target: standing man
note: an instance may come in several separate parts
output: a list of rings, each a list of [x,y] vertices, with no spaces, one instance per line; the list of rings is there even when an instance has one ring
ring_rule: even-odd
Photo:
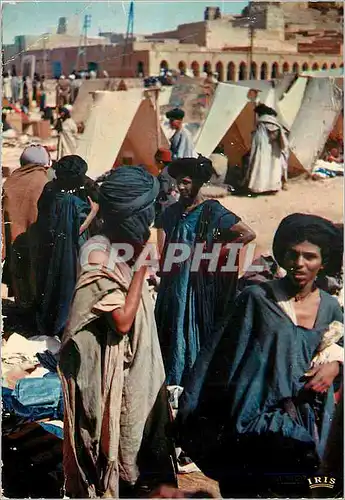
[[[174,135],[172,136],[171,141],[170,150],[172,155],[172,159],[187,158],[197,158],[198,156],[194,148],[193,140],[191,135],[186,129],[183,125],[183,120],[185,115],[184,111],[178,108],[176,108],[166,113],[166,116],[169,121],[171,129],[175,131]]]
[[[59,117],[55,128],[59,134],[58,145],[58,159],[61,159],[63,156],[76,154],[75,153],[77,146],[77,140],[78,128],[76,123],[72,118],[68,109],[64,107],[59,109]]]

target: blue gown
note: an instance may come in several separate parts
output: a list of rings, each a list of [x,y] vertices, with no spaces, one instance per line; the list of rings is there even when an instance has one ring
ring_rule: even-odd
[[[180,400],[180,413],[178,418],[179,444],[202,469],[206,474],[226,485],[222,492],[226,497],[237,480],[243,489],[250,476],[257,475],[307,472],[314,468],[323,455],[334,407],[334,392],[332,387],[324,397],[304,390],[305,376],[324,332],[333,321],[343,321],[342,312],[337,300],[320,290],[321,300],[315,325],[312,330],[296,326],[277,304],[268,285],[253,285],[244,290],[237,299],[233,314],[219,343],[211,362],[200,363],[198,372],[191,379]]]
[[[210,340],[218,338],[223,323],[233,301],[236,290],[238,273],[226,274],[219,273],[191,272],[192,258],[184,262],[174,266],[170,272],[162,273],[162,277],[156,304],[156,319],[166,371],[168,385],[184,385],[188,379],[199,352]],[[167,208],[162,215],[162,226],[166,235],[164,256],[168,243],[184,243],[193,248],[197,241],[200,234],[200,221],[204,219],[203,213],[207,210],[207,222],[202,230],[206,240],[206,251],[210,251],[213,238],[213,230],[217,228],[225,228],[229,229],[241,219],[226,209],[218,201],[208,200],[198,206],[188,214],[184,214],[182,205],[178,202]]]

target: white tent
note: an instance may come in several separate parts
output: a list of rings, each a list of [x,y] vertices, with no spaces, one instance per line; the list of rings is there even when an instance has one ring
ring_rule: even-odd
[[[255,127],[254,117],[254,108],[256,103],[252,101],[250,94],[251,89],[259,91],[259,101],[274,108],[275,100],[274,90],[269,82],[253,81],[248,81],[246,86],[243,82],[239,84],[219,83],[216,90],[211,108],[203,125],[199,134],[196,139],[195,146],[197,152],[207,157],[211,154],[219,143],[223,143],[226,155],[237,163],[250,146],[251,138],[251,134]]]
[[[333,78],[308,78],[302,102],[296,117],[291,128],[289,140],[291,150],[305,170],[309,172],[312,170],[315,161],[321,153],[343,107],[343,92],[336,84]]]
[[[84,132],[79,139],[76,153],[85,159],[88,164],[88,175],[94,179],[108,170],[121,161],[123,156],[129,156],[133,159],[133,163],[142,163],[149,166],[154,164],[154,155],[157,149],[158,145],[166,147],[167,141],[164,134],[160,134],[161,138],[159,141],[159,132],[156,111],[151,99],[143,97],[143,89],[132,89],[122,92],[101,91],[94,94],[94,100]]]
[[[289,129],[290,129],[297,115],[299,110],[302,103],[305,90],[308,80],[305,78],[297,78],[287,93],[284,94],[280,100],[278,100],[276,110],[284,125]]]

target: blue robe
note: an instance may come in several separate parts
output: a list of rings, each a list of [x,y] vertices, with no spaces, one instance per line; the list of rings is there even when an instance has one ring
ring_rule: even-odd
[[[191,272],[192,257],[166,273],[163,272],[156,304],[156,319],[166,370],[168,385],[184,385],[189,376],[198,354],[203,347],[216,339],[230,309],[236,290],[238,273],[225,274],[219,273]],[[165,210],[162,215],[162,226],[166,235],[164,256],[168,243],[184,243],[193,248],[197,241],[202,214],[207,206],[208,214],[208,223],[205,231],[206,243],[206,251],[210,251],[213,238],[213,230],[217,228],[225,228],[229,229],[241,219],[226,209],[218,201],[210,200],[199,205],[187,215],[183,214],[183,208],[180,203],[176,203]]]
[[[88,229],[79,235],[80,227],[90,211],[90,206],[87,201],[87,191],[80,197],[75,194],[56,189],[53,181],[47,184],[38,203],[38,209],[37,232],[39,236],[37,268],[37,313],[36,317],[40,333],[53,336],[61,333],[66,323],[77,277],[78,254],[81,247],[90,235]]]
[[[196,157],[198,156],[195,151],[192,136],[187,129],[183,128],[179,130],[177,130],[171,139],[171,146],[170,148],[172,156],[172,159],[187,158]]]
[[[296,326],[277,304],[268,285],[249,286],[237,297],[235,309],[211,362],[201,363],[181,398],[178,422],[180,445],[206,474],[228,485],[221,494],[230,495],[229,485],[240,479],[243,488],[249,476],[277,473],[299,473],[313,469],[323,454],[334,407],[334,392],[331,387],[326,396],[320,396],[310,391],[304,391],[305,377],[323,333],[333,321],[342,321],[342,313],[337,300],[320,290],[321,300],[315,325],[312,330]],[[294,402],[295,416],[289,405]]]

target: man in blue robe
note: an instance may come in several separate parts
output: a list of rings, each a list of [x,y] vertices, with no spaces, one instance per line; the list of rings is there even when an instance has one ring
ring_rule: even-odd
[[[184,111],[178,108],[175,108],[167,113],[166,116],[169,121],[171,129],[175,131],[175,132],[171,139],[171,144],[170,148],[172,156],[172,159],[185,158],[198,158],[194,148],[193,140],[191,135],[188,131],[183,125],[183,120],[185,115]]]

